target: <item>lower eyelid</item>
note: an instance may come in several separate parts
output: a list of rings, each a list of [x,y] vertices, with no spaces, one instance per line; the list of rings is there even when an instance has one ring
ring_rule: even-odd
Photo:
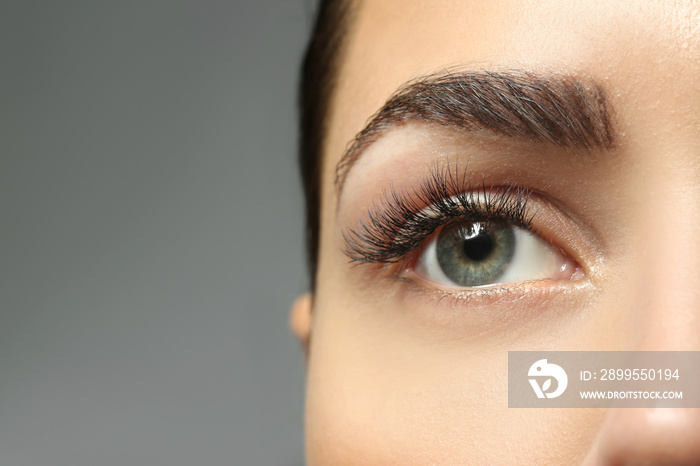
[[[516,287],[497,287],[467,291],[441,290],[408,276],[395,279],[384,273],[374,275],[357,269],[356,285],[347,290],[350,294],[347,299],[357,300],[359,308],[353,309],[369,319],[379,319],[383,325],[393,325],[416,344],[420,344],[426,338],[432,343],[439,341],[449,344],[450,340],[458,343],[461,350],[470,342],[479,341],[480,346],[501,342],[505,339],[530,338],[537,328],[550,331],[568,323],[579,315],[581,307],[578,303],[595,299],[594,289],[587,281],[560,283],[536,282],[520,284]]]
[[[501,331],[505,327],[522,327],[525,322],[541,317],[544,313],[555,312],[568,306],[595,291],[596,287],[589,280],[565,281],[539,280],[506,285],[467,289],[447,289],[437,288],[432,284],[427,284],[415,276],[405,276],[400,281],[404,303],[400,307],[406,311],[417,312],[421,319],[430,319],[431,323],[441,323],[448,326],[459,325],[466,316],[469,325],[464,334],[491,333]],[[420,310],[441,307],[441,312],[424,313]]]

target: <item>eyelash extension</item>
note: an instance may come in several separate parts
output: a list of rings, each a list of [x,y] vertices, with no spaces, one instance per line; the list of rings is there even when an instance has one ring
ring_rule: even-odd
[[[500,221],[533,232],[532,221],[534,215],[527,216],[527,204],[532,190],[515,186],[487,187],[482,180],[477,183],[464,172],[460,174],[446,165],[431,168],[430,175],[411,191],[397,190],[392,186],[388,191],[383,191],[381,201],[374,201],[365,221],[361,220],[358,229],[347,229],[343,234],[346,247],[344,252],[351,262],[385,264],[400,262],[416,249],[440,227],[458,220],[485,221]]]

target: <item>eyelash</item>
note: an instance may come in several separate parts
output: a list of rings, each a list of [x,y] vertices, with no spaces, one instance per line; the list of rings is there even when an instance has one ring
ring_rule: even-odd
[[[345,255],[354,263],[392,264],[403,261],[422,245],[425,240],[441,227],[458,220],[485,221],[499,221],[537,234],[532,225],[534,214],[528,216],[527,204],[532,190],[512,185],[486,186],[483,179],[477,182],[465,172],[461,173],[447,165],[432,167],[429,176],[411,191],[396,190],[393,186],[383,193],[381,201],[375,202],[368,211],[366,220],[361,220],[359,228],[346,230],[343,234],[345,245]]]

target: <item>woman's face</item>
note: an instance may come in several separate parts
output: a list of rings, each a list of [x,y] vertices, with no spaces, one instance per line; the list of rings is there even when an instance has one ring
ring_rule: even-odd
[[[293,310],[294,327],[303,340],[310,334],[306,420],[308,462],[314,464],[618,464],[622,458],[694,464],[700,463],[700,414],[698,410],[508,409],[507,376],[508,350],[700,350],[700,9],[695,1],[471,1],[369,0],[356,3],[338,74],[324,148],[319,269],[313,299],[300,299]],[[354,149],[347,146],[402,85],[404,90]]]

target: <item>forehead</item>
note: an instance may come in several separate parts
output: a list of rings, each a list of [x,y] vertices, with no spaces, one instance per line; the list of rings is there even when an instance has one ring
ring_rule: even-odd
[[[482,2],[476,1],[367,0],[358,2],[340,67],[324,152],[326,159],[324,174],[331,171],[349,142],[394,91],[408,80],[454,67],[479,70],[507,68],[548,70],[591,75],[619,94],[618,106],[627,111],[626,106],[653,108],[659,118],[665,112],[694,111],[698,103],[696,79],[700,74],[700,20],[698,8],[689,2],[651,2],[582,1],[576,2],[511,0]]]

